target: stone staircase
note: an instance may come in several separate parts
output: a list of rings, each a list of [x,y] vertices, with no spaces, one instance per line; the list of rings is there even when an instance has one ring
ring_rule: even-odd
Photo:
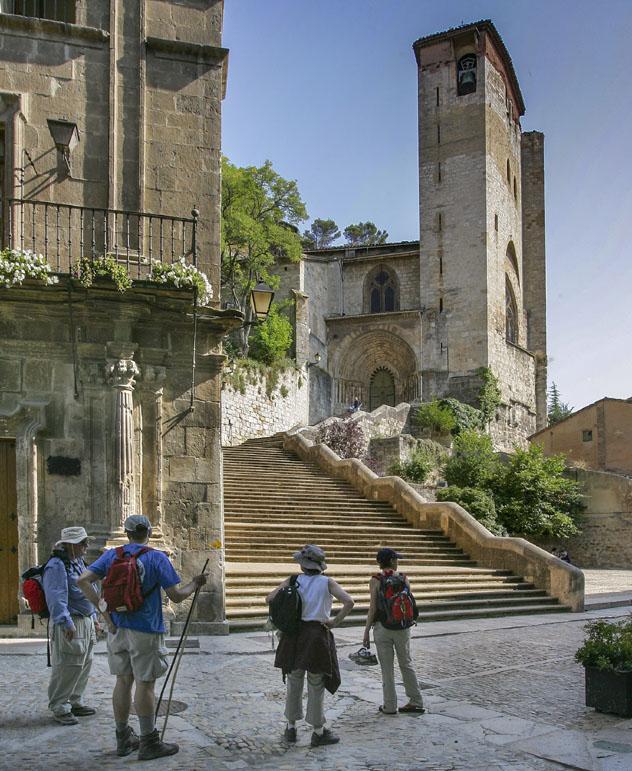
[[[329,572],[356,600],[354,611],[347,619],[347,623],[363,623],[368,609],[368,583],[370,575],[376,571],[375,552],[382,546],[394,547],[404,555],[400,567],[409,576],[422,621],[568,611],[555,599],[509,571],[480,567],[440,531],[416,530],[388,503],[366,500],[347,482],[327,476],[319,467],[305,462],[283,449],[282,435],[250,440],[240,446],[223,448],[226,569],[226,612],[231,630],[261,626],[267,616],[265,595],[291,573],[300,572],[290,555],[306,543],[316,543],[326,551]]]

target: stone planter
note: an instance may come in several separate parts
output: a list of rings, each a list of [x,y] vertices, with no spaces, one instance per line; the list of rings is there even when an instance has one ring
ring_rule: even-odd
[[[585,667],[585,698],[586,706],[593,707],[596,711],[618,715],[627,718],[632,717],[632,671],[619,672],[608,670],[600,670],[595,667]]]

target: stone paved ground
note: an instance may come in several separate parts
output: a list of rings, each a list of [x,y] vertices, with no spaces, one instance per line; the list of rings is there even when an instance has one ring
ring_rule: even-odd
[[[279,673],[273,669],[270,639],[265,633],[245,633],[228,637],[200,638],[201,651],[184,656],[173,698],[186,703],[186,709],[169,719],[168,738],[184,745],[179,755],[155,763],[162,769],[279,769],[367,771],[447,771],[452,770],[477,771],[574,768],[613,771],[632,770],[632,721],[595,713],[584,706],[583,672],[572,657],[582,638],[584,625],[589,618],[627,616],[628,607],[582,613],[427,624],[414,630],[413,654],[429,711],[425,716],[381,716],[376,709],[382,701],[378,668],[355,666],[347,656],[359,646],[361,630],[346,628],[336,631],[344,685],[334,697],[327,697],[328,717],[343,741],[337,746],[310,750],[308,727],[300,727],[298,746],[289,747],[282,742],[284,688]],[[99,709],[98,715],[70,728],[52,723],[44,703],[48,675],[42,643],[0,640],[0,769],[121,769],[136,765],[134,756],[120,760],[114,753],[109,698],[112,684],[101,642],[95,662],[88,701]]]

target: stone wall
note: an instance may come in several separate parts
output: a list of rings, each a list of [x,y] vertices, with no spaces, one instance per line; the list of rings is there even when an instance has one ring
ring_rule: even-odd
[[[577,469],[570,469],[568,474],[581,484],[585,503],[587,507],[581,526],[582,534],[563,541],[547,541],[540,544],[549,551],[552,546],[563,545],[568,551],[573,563],[582,568],[607,569],[629,569],[632,564],[632,478],[605,472]]]
[[[238,386],[235,382],[235,373],[228,375],[225,379],[222,391],[221,403],[222,407],[222,446],[238,445],[251,438],[267,436],[299,426],[306,426],[309,420],[309,383],[305,369],[288,369],[280,374],[277,383],[273,389],[269,389],[267,379],[264,375],[246,373]]]
[[[197,359],[194,390],[192,395],[192,298],[188,292],[137,285],[122,295],[107,281],[88,289],[73,287],[69,297],[66,282],[42,289],[34,284],[0,291],[0,344],[3,372],[11,376],[0,379],[0,436],[16,439],[18,556],[20,572],[46,558],[64,526],[84,525],[92,538],[91,557],[103,547],[126,542],[121,525],[129,514],[144,512],[154,525],[153,545],[168,549],[185,579],[199,571],[214,539],[223,542],[220,451],[220,372],[225,358],[215,352],[228,324],[220,312],[201,311],[198,318]],[[209,623],[209,629],[224,629],[223,552],[212,552],[209,584],[201,591],[198,619]],[[14,591],[19,592],[16,573]]]

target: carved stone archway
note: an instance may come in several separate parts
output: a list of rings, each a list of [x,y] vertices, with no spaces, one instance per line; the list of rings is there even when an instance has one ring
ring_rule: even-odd
[[[420,363],[409,344],[393,332],[381,328],[348,335],[330,360],[336,385],[334,393],[338,411],[355,398],[360,398],[366,408],[369,407],[371,377],[377,370],[386,369],[393,375],[394,385],[394,404],[417,398],[420,392]]]

